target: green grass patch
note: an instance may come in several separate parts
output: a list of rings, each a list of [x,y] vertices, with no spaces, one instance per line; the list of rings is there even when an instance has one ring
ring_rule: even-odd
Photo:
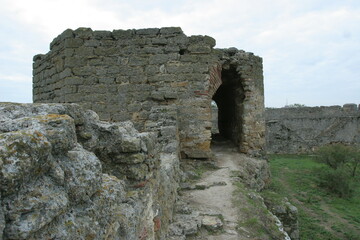
[[[360,183],[355,187],[355,191],[352,198],[341,198],[319,187],[318,171],[322,168],[326,167],[325,164],[317,162],[313,156],[305,155],[270,155],[270,164],[272,175],[272,182],[269,186],[262,194],[264,198],[269,199],[274,202],[279,201],[285,197],[287,197],[291,203],[297,207],[299,211],[299,218],[300,236],[302,240],[332,240],[343,239],[360,240]]]
[[[247,188],[240,182],[235,182],[236,189],[233,194],[233,204],[238,208],[239,212],[239,217],[237,229],[241,232],[245,228],[247,233],[254,239],[280,239],[284,238],[283,234],[280,232],[275,223],[275,219],[271,216],[269,212],[262,202],[262,198],[255,192]]]

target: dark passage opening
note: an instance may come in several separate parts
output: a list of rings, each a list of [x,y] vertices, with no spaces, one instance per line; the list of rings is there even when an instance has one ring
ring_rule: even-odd
[[[212,98],[216,103],[218,110],[218,134],[213,134],[212,138],[216,140],[223,139],[231,140],[235,145],[238,145],[241,139],[242,127],[242,116],[243,108],[244,92],[243,87],[241,83],[241,78],[239,74],[236,70],[236,66],[230,65],[225,67],[224,65],[221,73],[222,79],[222,83]]]

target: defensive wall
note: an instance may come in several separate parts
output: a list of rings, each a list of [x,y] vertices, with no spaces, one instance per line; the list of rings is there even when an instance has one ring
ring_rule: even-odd
[[[360,108],[355,104],[345,104],[344,106],[314,107],[278,108],[267,108],[265,112],[266,120],[266,144],[268,153],[307,153],[311,152],[320,146],[333,143],[341,143],[351,145],[356,145],[360,144]]]

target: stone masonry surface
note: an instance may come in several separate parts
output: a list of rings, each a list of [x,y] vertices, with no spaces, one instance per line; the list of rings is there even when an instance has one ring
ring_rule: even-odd
[[[319,107],[309,107],[266,109],[266,135],[267,151],[270,153],[306,153],[311,152],[320,146],[333,143],[340,143],[354,145],[360,145],[360,108],[355,104],[346,104],[342,108],[341,106]]]
[[[50,50],[47,54],[34,56],[33,73],[33,100],[37,103],[78,103],[86,109],[93,109],[102,120],[117,122],[131,120],[137,130],[141,132],[147,129],[147,121],[152,118],[151,114],[154,107],[170,106],[177,114],[177,124],[180,141],[180,150],[182,158],[211,158],[210,144],[211,140],[211,102],[213,98],[220,106],[220,131],[234,142],[240,151],[252,155],[260,155],[264,152],[265,140],[265,129],[262,63],[262,58],[235,48],[223,49],[214,49],[215,40],[207,36],[186,36],[178,26],[146,29],[103,31],[94,31],[88,28],[68,29],[54,39],[50,45]]]

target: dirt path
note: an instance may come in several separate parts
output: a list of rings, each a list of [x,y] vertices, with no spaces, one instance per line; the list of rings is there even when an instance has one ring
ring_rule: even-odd
[[[201,178],[195,181],[185,182],[182,186],[182,191],[180,191],[180,198],[176,206],[174,221],[170,227],[170,233],[169,240],[228,240],[251,239],[283,239],[283,233],[267,229],[276,229],[275,221],[268,212],[262,198],[256,191],[262,188],[269,177],[268,166],[265,160],[250,158],[244,154],[240,154],[229,142],[218,142],[212,146],[212,151],[214,155],[213,162],[206,162],[198,161],[195,165],[194,160],[190,160],[185,166],[184,172],[189,173],[201,172]],[[215,167],[208,167],[214,163]]]
[[[223,240],[233,240],[246,238],[246,236],[241,236],[236,230],[238,219],[238,209],[233,204],[233,193],[235,189],[233,182],[232,171],[238,171],[240,167],[234,162],[238,159],[239,155],[230,149],[219,146],[213,148],[215,164],[220,169],[206,173],[197,184],[199,186],[211,186],[203,190],[194,190],[185,192],[184,197],[189,200],[190,204],[200,211],[202,215],[217,216],[222,216],[223,224],[223,230],[221,234],[217,235],[209,235],[202,231],[202,236],[197,236],[196,239]]]

